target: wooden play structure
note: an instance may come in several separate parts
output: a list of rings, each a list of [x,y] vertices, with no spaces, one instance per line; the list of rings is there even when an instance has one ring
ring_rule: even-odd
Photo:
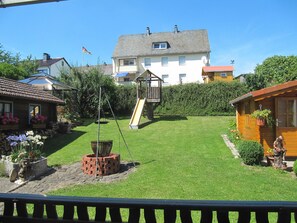
[[[145,107],[146,111],[147,117],[149,120],[153,120],[154,116],[154,105],[161,102],[161,94],[162,84],[163,80],[148,70],[146,70],[135,79],[135,80],[137,84],[137,100],[129,125],[130,129],[138,129],[142,113],[143,113]]]

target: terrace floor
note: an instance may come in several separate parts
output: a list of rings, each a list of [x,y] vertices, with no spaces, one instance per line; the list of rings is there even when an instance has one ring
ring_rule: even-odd
[[[118,173],[107,176],[97,177],[84,174],[81,169],[81,161],[73,164],[59,167],[49,168],[47,174],[33,180],[17,183],[19,182],[10,182],[8,177],[0,177],[0,193],[20,193],[41,194],[45,194],[51,191],[70,186],[82,184],[90,184],[100,182],[105,183],[109,183],[127,178],[128,175],[136,170],[133,163],[125,162],[121,162],[120,170]]]

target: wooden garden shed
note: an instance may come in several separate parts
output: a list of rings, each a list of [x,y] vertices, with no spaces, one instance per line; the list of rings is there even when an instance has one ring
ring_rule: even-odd
[[[64,101],[43,90],[41,90],[36,87],[29,84],[21,83],[17,81],[8,79],[6,78],[0,77],[0,117],[18,117],[19,121],[16,128],[11,128],[8,126],[0,124],[0,132],[3,130],[22,130],[30,128],[32,123],[30,121],[33,116],[40,115],[48,117],[45,124],[57,122],[57,109],[58,105],[63,105],[66,103]]]
[[[284,136],[285,145],[287,152],[287,156],[293,157],[297,157],[297,80],[294,80],[281,84],[255,91],[249,92],[229,102],[236,107],[236,116],[237,128],[244,139],[257,141],[262,144],[266,155],[269,148],[273,148],[273,143],[276,137],[280,135]],[[270,126],[266,125],[261,127],[256,124],[256,118],[251,117],[251,113],[258,109],[270,109],[272,117],[275,123]]]

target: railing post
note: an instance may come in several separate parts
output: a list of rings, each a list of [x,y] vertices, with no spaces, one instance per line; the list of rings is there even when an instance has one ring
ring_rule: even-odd
[[[106,207],[103,207],[99,206],[97,207],[96,208],[95,221],[104,222],[106,219]]]
[[[120,208],[110,207],[109,212],[110,212],[111,222],[122,222],[121,214],[120,212]]]
[[[145,208],[144,211],[145,222],[152,223],[154,223],[158,222],[156,220],[155,212],[153,208]]]
[[[227,211],[217,211],[217,219],[219,223],[230,223],[229,216],[229,212]]]
[[[174,209],[169,208],[165,208],[164,211],[164,222],[167,223],[174,223],[176,220],[176,210]]]
[[[277,223],[290,223],[291,221],[291,213],[287,211],[280,211],[279,213],[278,211],[278,216]]]
[[[138,208],[130,208],[129,211],[129,217],[128,222],[131,223],[138,223],[140,219],[140,209]]]
[[[191,210],[185,209],[181,209],[180,212],[180,218],[182,223],[192,223],[193,221],[191,215]]]
[[[212,211],[210,210],[202,210],[201,213],[201,218],[200,223],[212,223],[212,217],[213,219],[212,215]]]

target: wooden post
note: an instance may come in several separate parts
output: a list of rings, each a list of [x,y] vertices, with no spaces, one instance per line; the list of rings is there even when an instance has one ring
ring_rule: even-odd
[[[148,119],[152,121],[154,118],[154,116],[153,103],[146,103],[147,117]]]

